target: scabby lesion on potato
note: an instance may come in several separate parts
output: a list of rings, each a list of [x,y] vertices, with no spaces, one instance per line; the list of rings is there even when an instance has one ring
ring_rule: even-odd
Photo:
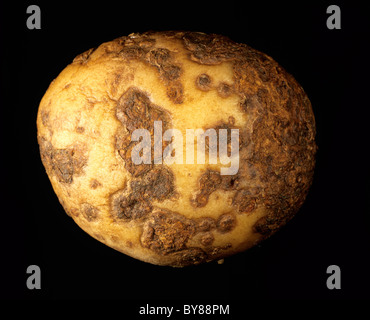
[[[78,176],[83,174],[83,169],[87,164],[88,156],[87,158],[86,148],[83,144],[79,144],[73,145],[69,147],[60,149],[56,148],[48,141],[43,137],[39,137],[39,143],[41,158],[44,165],[46,169],[49,174],[54,175],[58,178],[59,182],[70,184],[73,182],[74,177]]]
[[[88,203],[85,203],[81,204],[81,211],[83,216],[87,221],[91,222],[95,221],[99,218],[100,214],[100,210],[96,207]]]
[[[137,129],[145,129],[149,131],[152,138],[150,139],[154,140],[154,125],[155,121],[161,121],[163,126],[163,130],[166,130],[170,128],[171,120],[171,116],[169,112],[151,102],[148,94],[135,87],[129,87],[124,93],[117,102],[116,111],[116,118],[120,121],[122,125],[117,131],[115,139],[115,147],[118,151],[119,154],[125,162],[125,167],[133,176],[137,177],[148,172],[148,171],[152,169],[152,164],[145,164],[137,165],[132,162],[131,152],[137,143],[132,141],[131,140],[132,133]],[[154,143],[151,143],[152,147],[151,150],[156,158]],[[162,154],[168,143],[170,142],[165,142],[162,146]]]
[[[165,166],[159,166],[138,177],[133,177],[129,185],[123,189],[116,192],[111,196],[111,209],[112,215],[115,221],[120,221],[141,220],[146,219],[153,208],[153,202],[162,202],[167,199],[174,199],[177,195],[175,188],[175,178],[170,169]]]
[[[233,175],[222,175],[218,172],[210,170],[208,170],[202,174],[199,179],[199,189],[190,200],[191,205],[197,208],[206,206],[208,202],[210,196],[215,190],[220,189],[226,191],[231,191],[236,189],[239,183],[239,176],[237,175],[231,176]]]
[[[135,37],[129,36],[120,38],[115,40],[116,46],[116,54],[121,58],[129,61],[131,60],[135,60],[143,62],[154,68],[158,72],[160,80],[164,83],[167,89],[167,95],[170,101],[171,101],[175,104],[182,104],[184,100],[184,91],[183,86],[180,80],[182,73],[183,73],[181,65],[179,65],[175,58],[175,53],[164,47],[156,47],[156,40],[150,37],[149,33],[144,34],[139,34]]]
[[[91,55],[96,49],[97,48],[92,48],[88,50],[79,55],[74,58],[73,63],[78,64],[86,64],[88,61]]]
[[[144,225],[141,241],[143,247],[149,248],[156,252],[163,254],[167,254],[181,250],[186,248],[186,243],[190,237],[195,233],[195,225],[193,221],[173,212],[161,209],[157,209],[152,213],[150,217]]]
[[[219,254],[232,247],[230,243],[223,246],[212,246],[215,239],[215,232],[222,233],[232,232],[236,224],[236,217],[231,213],[226,213],[222,215],[216,220],[210,217],[206,217],[197,219],[189,219],[178,213],[164,209],[155,208],[143,225],[143,229],[140,242],[143,247],[149,249],[162,256],[169,256],[173,258],[172,266],[183,266],[191,264],[197,264],[213,260]]]

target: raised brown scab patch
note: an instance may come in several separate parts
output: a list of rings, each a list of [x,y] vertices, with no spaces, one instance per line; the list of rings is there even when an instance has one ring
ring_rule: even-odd
[[[121,57],[127,59],[141,58],[155,45],[156,41],[152,38],[146,34],[131,34],[128,36],[124,36],[116,39],[108,44],[105,51],[109,54],[112,53],[117,54]]]
[[[263,193],[256,195],[245,194],[245,199],[238,192],[232,203],[237,204],[240,212],[248,213],[253,211],[257,205],[266,207],[270,212],[266,217],[260,219],[256,224],[254,230],[266,236],[270,235],[289,220],[304,201],[312,180],[315,163],[316,144],[314,140],[315,134],[315,123],[310,103],[303,90],[291,75],[287,74],[279,65],[264,54],[251,49],[244,57],[234,62],[235,87],[241,98],[240,107],[250,117],[254,117],[253,127],[250,134],[245,136],[245,140],[248,144],[248,153],[240,149],[241,159],[245,159],[246,163],[241,162],[239,172],[249,172],[254,174],[247,178],[258,178],[259,186],[263,188]],[[251,72],[246,72],[247,68]],[[298,182],[297,177],[301,177]]]
[[[170,55],[170,51],[168,49],[164,48],[155,48],[157,49],[150,50],[147,54],[147,59],[150,64],[157,67],[159,70],[163,68],[161,67],[166,64],[167,64],[171,57]]]
[[[239,212],[248,214],[252,212],[257,208],[258,202],[258,198],[261,192],[261,188],[257,187],[248,187],[250,188],[246,188],[238,190],[235,194],[233,198],[232,204],[238,207]]]
[[[42,123],[45,127],[49,127],[49,112],[44,110],[42,110],[41,113],[41,117]]]
[[[195,207],[203,207],[207,204],[210,194],[217,189],[226,190],[226,191],[236,189],[238,184],[238,175],[221,175],[219,172],[208,170],[202,174],[199,180],[199,189],[194,198],[191,199],[191,204]]]
[[[294,101],[301,101],[292,105],[289,117],[281,111],[277,111],[275,106],[279,104],[278,101],[267,103],[265,110],[254,123],[251,139],[251,156],[249,160],[253,166],[265,187],[263,195],[259,200],[262,204],[272,212],[268,218],[262,219],[258,222],[255,230],[260,230],[264,235],[271,234],[278,229],[278,224],[283,225],[295,214],[296,208],[302,204],[307,193],[312,180],[316,147],[314,140],[314,126],[310,117],[305,113],[309,106],[305,106],[305,102],[300,95],[295,95]],[[261,101],[269,99],[261,97]],[[298,182],[297,177],[301,177]],[[296,87],[295,91],[300,90]]]
[[[181,82],[172,82],[174,83],[170,83],[167,87],[167,95],[172,102],[176,104],[182,104],[184,100],[183,89]]]
[[[205,74],[200,74],[196,79],[195,83],[197,88],[203,91],[209,91],[211,88],[212,81],[209,75]]]
[[[83,203],[81,206],[81,211],[83,216],[86,220],[90,222],[94,221],[98,218],[99,214],[99,209],[87,203]]]
[[[266,114],[268,106],[271,105],[271,100],[268,96],[268,91],[264,88],[258,88],[256,94],[250,96],[246,96],[240,103],[241,108],[244,112],[249,113],[253,113],[255,112],[261,114]]]
[[[98,233],[93,233],[93,235],[92,233],[93,237],[102,242],[106,241],[105,240],[105,237],[102,235]]]
[[[133,244],[131,241],[126,241],[126,246],[130,248],[133,248],[134,245]]]
[[[150,132],[152,141],[152,147],[151,151],[154,157],[158,156],[154,154],[154,121],[162,121],[163,132],[169,128],[171,122],[169,113],[165,110],[151,103],[148,95],[136,88],[129,88],[121,97],[118,101],[116,109],[116,118],[125,126],[126,130],[122,130],[116,134],[116,147],[118,150],[120,155],[125,161],[125,167],[135,177],[139,176],[151,170],[153,164],[143,164],[137,165],[132,162],[131,155],[131,150],[138,142],[131,142],[131,133],[136,129],[145,129]],[[168,142],[164,142],[162,148],[162,152],[168,144]]]
[[[153,164],[152,163],[146,164],[145,163],[139,164],[135,164],[132,160],[131,153],[137,142],[129,142],[127,138],[127,135],[121,136],[116,135],[116,139],[117,139],[116,147],[118,150],[118,152],[122,159],[124,159],[125,163],[125,167],[128,172],[135,177],[138,177],[146,173],[152,169],[153,168]],[[128,143],[128,145],[127,146],[124,144]]]
[[[229,243],[225,245],[221,246],[205,246],[205,248],[192,247],[182,250],[175,252],[169,254],[176,259],[174,261],[171,265],[174,267],[182,267],[192,265],[196,265],[202,263],[211,261],[222,255],[224,251],[229,249],[233,246]]]
[[[111,206],[113,215],[115,218],[127,220],[146,218],[147,216],[153,209],[152,204],[153,201],[158,201],[160,202],[175,196],[174,177],[171,171],[167,167],[159,166],[153,169],[139,178],[131,181],[129,190],[125,189],[119,191],[112,195]]]
[[[206,34],[198,32],[166,31],[161,32],[149,32],[133,34],[118,38],[106,45],[105,49],[108,54],[118,54],[125,58],[125,53],[128,48],[142,49],[146,55],[145,59],[151,63],[156,62],[160,59],[161,65],[169,61],[167,52],[162,50],[167,48],[154,48],[156,42],[155,37],[159,36],[163,38],[172,39],[177,39],[183,41],[185,47],[190,53],[189,55],[192,60],[202,64],[214,65],[228,60],[232,60],[242,55],[243,53],[248,52],[249,47],[243,44],[236,43],[225,36],[214,34]],[[147,54],[152,50],[161,50],[153,56]],[[138,55],[133,56],[138,58]]]
[[[186,32],[182,37],[185,48],[190,51],[190,59],[201,64],[210,65],[214,65],[219,64],[225,61],[229,61],[234,60],[245,54],[250,49],[247,45],[236,43],[225,36],[214,34],[206,34],[195,32]]]
[[[202,245],[207,246],[213,245],[212,244],[214,240],[214,237],[212,233],[210,232],[205,232],[205,233],[201,235],[200,241]]]
[[[78,126],[77,128],[76,126],[76,132],[79,133],[84,133],[85,130],[84,127],[82,127]]]
[[[154,121],[162,121],[163,131],[167,130],[170,124],[170,116],[168,112],[150,102],[149,97],[143,92],[135,88],[129,88],[122,96],[117,103],[116,116],[124,127],[117,130],[115,146],[118,152],[125,162],[125,167],[133,177],[128,188],[116,192],[111,198],[111,210],[113,218],[120,220],[145,219],[153,209],[152,202],[156,200],[160,202],[175,196],[174,180],[174,176],[170,169],[164,166],[153,166],[153,160],[162,155],[163,151],[169,142],[164,142],[162,146],[162,153],[159,155],[154,154]],[[140,128],[147,129],[151,135],[152,143],[151,154],[154,155],[150,164],[142,164],[138,165],[132,162],[131,155],[131,151],[138,142],[131,141],[131,135],[134,130]],[[157,58],[158,63],[165,57]]]
[[[119,54],[122,58],[124,58],[128,60],[135,59],[144,59],[145,55],[145,50],[142,48],[138,46],[134,46],[130,47],[123,47]]]
[[[144,248],[148,248],[161,255],[172,256],[174,259],[171,266],[181,267],[193,264],[197,264],[212,260],[224,251],[230,248],[231,244],[220,246],[211,246],[214,240],[214,236],[209,230],[216,228],[216,221],[211,218],[200,218],[195,220],[189,219],[177,213],[162,209],[155,209],[148,217],[144,223],[141,238],[141,243]],[[235,225],[235,220],[227,214],[220,217],[217,223],[220,232],[229,232]],[[187,247],[187,241],[199,233],[200,244],[204,248],[196,247]]]
[[[131,190],[136,196],[141,195],[141,199],[145,199],[161,201],[173,197],[175,194],[174,180],[174,176],[170,169],[164,166],[156,167],[145,175],[139,180],[133,180],[131,183]]]
[[[237,127],[233,124],[235,124],[235,118],[231,116],[230,116],[227,123],[226,123],[222,121],[214,126],[214,129],[218,132],[216,133],[220,134],[220,129],[228,130],[227,131],[227,141],[226,139],[227,145],[227,154],[230,158],[231,154],[231,144],[232,138],[231,133],[231,129],[238,129],[239,131],[239,136],[237,137],[233,136],[233,139],[235,139],[235,145],[239,145],[239,151],[241,150],[245,141],[244,132],[246,131],[242,128]]]
[[[236,224],[236,219],[234,215],[232,214],[224,214],[220,216],[217,222],[217,230],[223,233],[229,232],[234,229],[234,228]]]
[[[85,149],[83,145],[73,146],[69,148],[61,149],[57,149],[53,147],[51,143],[46,140],[47,139],[41,137],[39,140],[40,152],[42,161],[48,173],[56,175],[59,181],[64,183],[71,184],[73,181],[73,177],[81,175],[83,172],[83,168],[87,162],[87,157],[85,153]]]
[[[266,237],[268,237],[275,233],[279,229],[287,223],[291,219],[291,215],[293,215],[296,213],[297,209],[295,211],[289,210],[291,208],[287,202],[285,208],[279,208],[275,205],[273,209],[265,216],[260,218],[253,227],[254,232],[259,233]]]
[[[144,201],[140,201],[134,194],[130,193],[127,194],[126,190],[119,190],[111,196],[111,212],[113,217],[115,221],[120,220],[137,220],[142,218],[146,218],[146,216],[152,211],[152,206],[150,202]]]
[[[232,244],[228,243],[222,246],[211,247],[207,252],[209,256],[214,257],[220,254],[221,252],[226,250],[232,247]]]
[[[179,80],[182,73],[180,66],[176,65],[173,60],[173,55],[168,49],[164,48],[156,48],[148,52],[146,56],[146,61],[150,64],[156,67],[159,73],[162,80],[164,81],[167,88],[167,95],[172,102],[176,104],[182,104],[184,99],[183,94],[183,85]]]
[[[193,221],[173,212],[167,211],[161,209],[152,213],[150,218],[145,222],[141,240],[143,247],[148,248],[160,254],[164,255],[181,250],[186,249],[186,243],[190,237],[195,233],[195,225]]]
[[[225,83],[222,83],[217,87],[217,91],[220,97],[225,98],[229,97],[232,93],[232,87],[229,85]]]
[[[88,50],[79,55],[74,58],[73,63],[76,63],[83,64],[87,63],[91,55],[95,50],[97,48],[92,48]]]
[[[204,217],[206,218],[200,218],[196,220],[196,228],[197,232],[204,232],[209,231],[215,228],[216,228],[216,223],[214,219],[209,217]]]
[[[151,37],[149,32],[147,33],[134,33],[129,35],[129,36],[123,38],[126,38],[126,42],[127,44],[130,43],[135,46],[136,45],[146,49],[151,48],[155,45],[156,41],[155,39]]]
[[[110,46],[111,50],[108,52],[117,51],[119,56],[127,60],[139,60],[152,66],[155,67],[158,72],[161,79],[167,88],[171,88],[167,92],[168,97],[176,104],[180,104],[183,103],[183,86],[179,80],[182,73],[181,65],[176,64],[174,57],[174,52],[171,52],[168,48],[159,47],[155,48],[154,45],[156,41],[150,37],[150,33],[145,33],[143,34],[138,34],[120,38],[115,40],[116,44]]]
[[[68,213],[69,216],[73,217],[77,217],[79,216],[80,212],[77,208],[71,208]]]
[[[249,213],[253,211],[256,207],[256,205],[257,199],[251,199],[247,201],[242,201],[241,206],[240,205],[239,210],[243,213]]]
[[[165,110],[151,103],[148,94],[134,87],[131,87],[121,96],[117,103],[116,110],[116,116],[119,121],[131,132],[136,129],[143,128],[149,130],[153,130],[153,121],[164,121],[169,119],[161,119],[164,118],[168,118],[169,116]]]
[[[114,235],[110,235],[110,240],[115,243],[119,243],[120,242],[120,238],[118,236]]]
[[[284,225],[293,215],[303,202],[311,184],[315,163],[314,159],[316,151],[315,136],[315,122],[310,102],[303,90],[293,77],[286,72],[278,64],[265,54],[242,44],[238,44],[222,36],[197,33],[186,33],[181,35],[185,48],[190,51],[189,58],[201,64],[217,64],[227,61],[232,62],[234,74],[232,92],[240,96],[240,102],[241,110],[245,111],[249,118],[254,117],[253,130],[242,130],[240,136],[241,140],[240,149],[240,168],[238,174],[241,179],[251,180],[255,186],[265,188],[258,198],[248,195],[243,200],[240,192],[233,201],[241,212],[247,213],[255,210],[256,206],[264,206],[271,211],[267,218],[262,218],[255,228],[266,234],[278,229],[278,224]],[[195,200],[196,206],[205,206],[209,192],[200,191]]]
[[[153,49],[147,53],[146,58],[147,62],[152,65],[156,67],[162,79],[168,81],[172,81],[176,80],[180,78],[182,72],[180,67],[173,62],[172,53],[168,49],[164,48],[157,48]]]
[[[90,188],[92,189],[96,189],[101,186],[103,185],[96,179],[91,179],[90,182]]]
[[[205,139],[205,148],[206,154],[209,154],[209,151],[217,153],[218,151],[217,143],[210,146],[210,139],[206,136],[207,130],[215,130],[217,134],[221,134],[220,129],[226,130],[227,156],[231,157],[231,143],[232,139],[231,130],[234,129],[239,129],[239,136],[233,136],[234,145],[237,146],[239,143],[239,151],[241,151],[243,147],[243,144],[245,144],[246,138],[243,134],[246,131],[244,129],[237,126],[235,126],[235,119],[233,116],[229,116],[227,122],[223,121],[216,122],[211,128],[204,128],[204,134],[199,136],[201,139]],[[234,177],[237,183],[237,173]]]
[[[201,248],[193,247],[195,248],[190,248],[171,253],[171,256],[175,257],[174,261],[171,265],[174,267],[182,267],[186,266],[195,265],[205,262],[209,259],[209,255],[203,250]]]
[[[60,181],[68,183],[72,183],[73,179],[73,175],[75,171],[75,167],[79,159],[74,159],[75,152],[74,149],[56,149],[53,153],[52,158],[53,168]]]
[[[235,118],[233,116],[229,116],[228,119],[228,125],[230,126],[234,126],[235,124]]]

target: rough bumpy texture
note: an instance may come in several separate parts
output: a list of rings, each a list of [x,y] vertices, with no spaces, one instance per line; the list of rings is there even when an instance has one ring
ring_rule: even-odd
[[[311,183],[315,162],[315,121],[310,102],[300,84],[270,57],[243,44],[236,43],[224,36],[191,32],[171,32],[133,34],[105,43],[78,56],[51,84],[40,104],[37,121],[41,158],[56,194],[66,211],[82,229],[101,242],[126,254],[150,263],[180,267],[219,259],[248,249],[274,233],[292,218],[304,201]],[[165,141],[156,149],[154,138],[154,121],[162,121],[162,134],[168,129],[177,128],[185,137],[186,129],[226,129],[228,133],[227,148],[230,153],[230,129],[239,129],[239,171],[234,175],[220,175],[221,163],[189,164],[158,164],[156,160],[160,159],[170,142]],[[136,165],[131,161],[131,152],[138,142],[130,140],[134,129],[147,129],[152,136],[151,163]],[[210,142],[206,139],[205,149],[209,152]]]

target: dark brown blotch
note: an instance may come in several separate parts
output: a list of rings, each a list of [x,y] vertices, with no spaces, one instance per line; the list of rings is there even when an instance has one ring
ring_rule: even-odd
[[[83,168],[87,162],[87,157],[85,154],[85,149],[83,145],[73,146],[69,148],[62,149],[58,149],[54,148],[50,142],[46,141],[46,139],[41,137],[39,140],[40,152],[42,161],[48,173],[56,175],[59,181],[69,184],[73,183],[73,177],[79,175],[83,173]]]
[[[79,209],[73,207],[69,210],[67,210],[68,212],[67,214],[72,217],[78,217],[80,213]]]
[[[225,214],[221,215],[217,222],[217,230],[223,233],[229,232],[234,229],[234,228],[236,225],[236,219],[234,215],[232,214]]]
[[[222,63],[222,62],[234,59],[239,56],[242,56],[243,52],[244,45],[237,44],[228,38],[224,36],[215,34],[207,34],[196,32],[187,32],[182,36],[184,43],[185,48],[190,51],[190,59],[198,63],[208,65],[214,65]]]
[[[76,126],[76,132],[78,133],[82,133],[80,134],[84,133],[85,130],[84,127],[78,126],[77,128]]]
[[[132,242],[128,240],[127,242],[126,240],[126,246],[130,248],[134,248],[132,247],[134,246]]]
[[[89,185],[91,189],[96,189],[101,186],[103,185],[96,179],[91,179],[90,181],[90,185]]]
[[[196,232],[204,232],[209,231],[215,228],[216,227],[216,223],[214,219],[209,217],[204,217],[206,218],[200,218],[196,220],[197,224],[196,230],[198,231]]]
[[[222,175],[218,172],[208,170],[202,174],[199,180],[199,189],[194,198],[191,199],[191,204],[195,207],[204,207],[208,202],[209,197],[216,189],[227,190],[225,191],[236,189],[239,183],[239,179],[238,175]]]
[[[162,67],[161,74],[164,79],[170,82],[179,79],[181,75],[181,69],[179,66],[170,64],[171,65],[166,65]],[[169,83],[166,84],[169,85]]]
[[[212,245],[213,241],[214,241],[214,237],[212,233],[210,232],[205,232],[205,233],[201,235],[200,240],[201,244],[205,246],[209,246]]]
[[[154,169],[131,181],[129,190],[124,189],[112,195],[111,204],[111,210],[114,217],[119,219],[128,220],[145,219],[153,209],[152,204],[153,201],[157,201],[161,202],[175,196],[174,175],[167,167],[155,167]]]
[[[173,54],[168,49],[164,48],[157,48],[153,49],[146,54],[146,60],[150,65],[155,66],[159,73],[161,78],[167,82],[167,86],[171,81],[177,80],[180,78],[182,71],[180,67],[174,63]]]
[[[197,88],[203,91],[208,91],[211,89],[211,85],[212,81],[209,75],[205,74],[200,74],[196,79],[195,83]]]
[[[250,213],[255,210],[256,206],[256,199],[250,199],[242,203],[241,206],[239,208],[240,212],[245,213]]]
[[[174,257],[174,261],[171,265],[174,267],[182,267],[186,266],[195,265],[206,262],[208,258],[208,254],[205,252],[200,248],[195,247],[193,248],[189,248],[172,253],[171,254],[172,257]]]
[[[229,85],[225,83],[222,83],[217,87],[217,91],[220,97],[225,98],[229,97],[232,93],[232,87]]]
[[[87,63],[91,55],[95,50],[97,48],[92,48],[88,50],[79,55],[74,58],[73,63],[76,63],[83,64]]]
[[[167,85],[167,95],[172,102],[176,104],[182,104],[184,100],[184,97],[183,86],[181,82],[172,82]]]
[[[174,182],[175,178],[172,172],[166,167],[157,167],[145,174],[141,179],[136,179],[131,182],[131,191],[135,196],[137,198],[143,199],[151,201],[153,200],[162,201],[169,198],[173,197],[175,194],[175,189]]]
[[[258,196],[260,195],[261,189],[262,188],[256,187],[252,188],[251,186],[250,188],[238,190],[235,195],[232,202],[233,205],[238,206],[238,209],[240,213],[250,213],[254,211],[256,209],[258,200]]]
[[[72,149],[54,149],[51,159],[52,159],[53,167],[54,171],[58,177],[60,181],[67,183],[72,183],[73,179],[74,168],[73,163],[74,150]]]
[[[134,87],[130,87],[119,99],[116,108],[116,117],[129,131],[131,137],[131,132],[136,129],[141,128],[149,130],[152,135],[153,131],[154,121],[163,121],[163,126],[167,127],[170,120],[170,116],[168,112],[160,107],[153,104],[150,100],[148,94]]]
[[[130,221],[128,220],[136,220],[144,218],[151,212],[152,208],[151,204],[147,201],[140,201],[140,199],[133,194],[126,194],[125,191],[120,190],[111,196],[111,212],[114,219]]]
[[[253,227],[254,232],[259,233],[265,237],[268,237],[275,233],[278,230],[287,223],[287,221],[291,218],[294,213],[290,214],[287,214],[283,212],[284,211],[280,209],[276,209],[271,211],[265,216],[264,216],[257,220],[257,221]],[[281,212],[276,212],[276,210],[278,210]]]
[[[235,124],[235,118],[233,116],[229,116],[228,119],[228,125],[230,126],[234,126]]]
[[[156,66],[159,68],[165,64],[167,63],[170,58],[170,52],[168,49],[164,48],[157,48],[148,52],[147,57],[148,62],[154,66]]]
[[[88,203],[83,203],[81,206],[81,211],[83,216],[86,220],[90,222],[94,221],[98,218],[99,214],[99,209],[92,205]]]
[[[141,238],[141,243],[143,247],[148,248],[160,254],[164,255],[186,249],[186,243],[190,237],[195,233],[195,225],[193,221],[173,212],[162,209],[152,213],[150,219],[146,220]]]
[[[154,121],[162,121],[163,131],[167,130],[170,125],[170,114],[165,110],[156,105],[151,102],[148,95],[142,91],[134,87],[131,87],[122,95],[117,104],[116,111],[116,117],[121,122],[125,129],[122,128],[117,131],[115,139],[115,147],[118,151],[119,154],[125,162],[126,169],[135,177],[139,176],[146,173],[152,169],[153,165],[153,161],[149,164],[144,164],[137,165],[133,163],[131,156],[131,152],[135,145],[140,142],[131,141],[131,135],[134,130],[142,128],[150,131],[152,143],[151,153],[154,154]],[[168,142],[164,142],[162,146],[162,152],[168,144]]]
[[[106,241],[105,240],[105,237],[102,235],[98,233],[93,233],[93,237],[98,240],[102,242]]]
[[[42,124],[46,127],[50,126],[49,125],[49,113],[50,115],[49,111],[42,110],[41,112],[41,116]]]
[[[263,88],[259,88],[256,93],[257,94],[247,96],[242,100],[240,105],[242,110],[247,113],[254,112],[258,112],[265,115],[268,110],[267,108],[271,103],[269,96],[268,97],[269,93],[266,89]]]
[[[130,47],[124,47],[119,53],[119,54],[122,58],[130,60],[133,59],[143,59],[146,53],[144,49],[138,46],[132,46]]]

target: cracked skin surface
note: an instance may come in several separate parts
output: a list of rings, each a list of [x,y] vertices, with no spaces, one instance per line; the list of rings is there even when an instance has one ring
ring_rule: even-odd
[[[38,136],[41,158],[54,190],[65,210],[81,228],[93,237],[120,252],[149,263],[179,267],[212,261],[246,250],[273,234],[290,220],[303,204],[311,183],[315,164],[315,121],[310,102],[304,91],[294,78],[270,57],[263,53],[219,35],[176,31],[133,34],[107,42],[76,57],[50,85],[40,104],[37,120]],[[220,176],[220,164],[159,164],[135,165],[130,160],[131,151],[135,144],[130,139],[132,131],[137,128],[147,129],[153,137],[153,121],[162,121],[164,131],[168,128],[179,128],[185,138],[185,129],[210,128],[239,129],[240,160],[238,174],[231,176]]]

